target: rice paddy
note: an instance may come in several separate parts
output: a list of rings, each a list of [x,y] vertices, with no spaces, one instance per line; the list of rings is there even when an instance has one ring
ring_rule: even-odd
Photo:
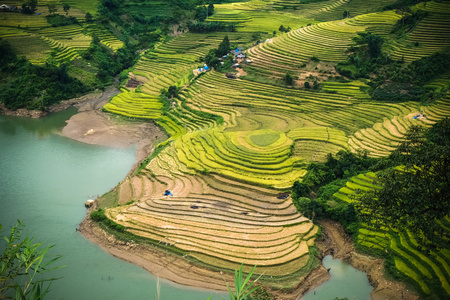
[[[334,64],[347,58],[347,50],[358,33],[370,31],[386,38],[385,49],[392,58],[410,62],[433,53],[448,46],[449,6],[447,2],[427,2],[416,7],[430,12],[404,39],[392,40],[391,30],[402,16],[394,11],[382,11],[382,7],[396,1],[330,0],[307,4],[296,1],[251,1],[215,5],[215,14],[205,21],[235,23],[238,32],[188,33],[162,41],[151,51],[142,53],[137,64],[130,69],[130,74],[139,84],[131,89],[122,86],[122,93],[112,98],[103,110],[124,116],[156,121],[171,138],[158,146],[159,152],[141,171],[126,178],[118,187],[116,205],[106,210],[107,216],[130,232],[178,253],[188,260],[208,267],[234,270],[244,261],[246,270],[257,264],[256,273],[262,274],[269,285],[282,288],[294,286],[318,264],[313,249],[318,228],[296,210],[289,196],[291,185],[303,177],[309,164],[316,161],[325,161],[327,154],[345,150],[357,151],[364,150],[372,157],[385,157],[397,146],[410,126],[416,124],[428,126],[450,115],[450,93],[428,105],[420,105],[416,102],[384,103],[372,100],[365,91],[369,88],[364,80],[338,82],[325,79],[335,74]],[[45,19],[46,7],[40,6],[41,16],[0,13],[0,37],[8,40],[19,55],[25,56],[34,63],[43,64],[51,56],[58,62],[76,59],[88,48],[93,36],[97,36],[103,44],[115,51],[124,45],[113,34],[94,24],[82,24],[51,28]],[[400,232],[366,224],[359,230],[357,242],[360,246],[377,251],[387,251],[394,257],[394,266],[425,294],[431,294],[436,286],[441,292],[450,294],[450,252],[446,249],[435,251],[428,255],[422,251],[416,237],[408,231]],[[233,46],[243,46],[251,63],[240,62],[243,72],[237,79],[227,78],[224,73],[210,71],[198,76],[192,71],[204,66],[201,59],[209,50],[218,46],[227,34]],[[355,176],[334,197],[344,201],[352,201],[352,195],[356,189],[368,190],[378,188],[376,173]],[[146,19],[169,13],[165,1],[125,1],[123,5],[133,13],[143,15]],[[287,87],[279,84],[286,72],[298,77],[319,76],[322,90],[307,89],[302,86]],[[73,6],[68,13],[83,22],[85,12],[95,12],[98,1],[64,1]],[[450,77],[447,73],[429,84],[444,91],[449,87]],[[161,91],[171,86],[179,88],[178,96],[172,99],[161,98]],[[255,32],[261,33],[261,43],[253,47]],[[279,25],[292,28],[287,34],[278,32]],[[349,18],[343,18],[344,10],[349,10]],[[164,196],[165,190],[170,190],[173,196]],[[413,119],[420,112],[424,117]],[[450,228],[449,222],[441,225]],[[280,284],[284,279],[290,284]]]
[[[31,62],[35,64],[45,64],[50,57],[57,63],[81,58],[82,53],[89,47],[92,40],[92,36],[95,35],[99,38],[101,43],[115,51],[123,46],[123,42],[118,39],[106,30],[94,25],[88,25],[84,24],[86,12],[95,13],[98,1],[63,1],[72,6],[66,14],[62,7],[62,1],[40,1],[35,14],[31,15],[22,14],[17,12],[0,12],[0,38],[7,40],[11,43],[17,55],[26,57]],[[58,27],[52,27],[47,21],[46,17],[49,13],[46,5],[51,2],[57,2],[56,13],[72,17],[76,17],[80,23],[76,24]],[[21,5],[16,1],[5,1],[6,5]]]
[[[268,31],[277,24],[292,25],[293,31],[274,37],[245,51],[253,63],[241,65],[250,75],[232,79],[219,72],[210,71],[197,77],[192,71],[202,66],[198,61],[209,49],[217,47],[226,33],[192,34],[188,33],[160,43],[153,51],[143,54],[130,74],[141,83],[132,91],[125,89],[105,106],[105,110],[127,116],[155,120],[171,137],[159,146],[163,150],[145,166],[142,171],[129,177],[120,185],[119,206],[107,210],[107,215],[132,233],[149,239],[181,253],[187,259],[209,266],[232,270],[244,261],[247,269],[253,264],[258,265],[257,273],[285,279],[294,274],[306,274],[317,262],[310,254],[318,228],[297,212],[289,197],[289,190],[293,183],[303,177],[309,164],[314,161],[324,161],[327,154],[345,150],[357,151],[366,150],[369,156],[386,157],[399,143],[410,126],[416,124],[428,126],[449,115],[449,94],[427,106],[419,106],[417,102],[385,103],[373,101],[365,91],[369,87],[362,81],[331,82],[323,80],[322,91],[285,87],[273,83],[289,71],[295,76],[304,71],[304,64],[310,64],[313,55],[319,60],[318,69],[346,59],[346,50],[357,33],[370,30],[387,38],[401,15],[392,11],[380,12],[380,7],[394,1],[372,2],[366,7],[370,14],[363,14],[364,3],[359,1],[358,16],[343,20],[306,24],[292,20],[301,19],[299,12],[278,13],[260,31]],[[426,259],[414,243],[414,237],[386,229],[375,229],[368,225],[360,229],[358,243],[367,248],[392,251],[398,270],[410,278],[426,294],[437,281],[447,292],[449,266],[439,263],[447,258],[440,252],[434,253],[433,259]],[[227,33],[232,45],[251,45],[251,31],[259,27],[258,22],[267,18],[262,9],[292,4],[296,1],[250,1],[216,5],[216,14],[207,21],[236,22],[238,33]],[[358,188],[369,190],[378,187],[375,181],[376,173],[355,177],[334,197],[351,202],[351,194]],[[338,13],[347,1],[323,1],[315,4],[317,14]],[[168,100],[160,97],[161,91],[172,85],[180,89],[177,97]],[[448,86],[448,78],[444,76],[431,83],[444,89]],[[413,119],[419,112],[425,114],[425,118]],[[164,190],[170,190],[174,196],[164,196]],[[276,279],[266,281],[274,287]],[[265,80],[254,80],[256,75]]]
[[[385,228],[376,228],[368,224],[364,224],[359,231],[357,242],[362,247],[377,251],[387,252],[393,257],[397,271],[402,273],[410,278],[411,282],[425,294],[431,294],[450,295],[450,269],[448,265],[448,258],[445,253],[448,249],[439,249],[433,250],[429,253],[420,247],[421,245],[416,241],[420,239],[414,234],[407,230],[396,230]],[[352,196],[358,189],[366,190],[378,189],[382,187],[376,181],[377,175],[373,173],[361,174],[352,178],[347,182],[346,187],[340,189],[334,196],[343,201],[349,202],[353,201]]]

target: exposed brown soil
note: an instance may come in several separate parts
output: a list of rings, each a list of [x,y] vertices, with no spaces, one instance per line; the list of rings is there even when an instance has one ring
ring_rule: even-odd
[[[138,161],[145,159],[153,150],[153,145],[156,140],[165,138],[164,132],[157,126],[150,122],[139,122],[103,112],[102,108],[109,100],[113,96],[119,92],[116,88],[111,88],[100,94],[92,95],[86,100],[70,104],[78,108],[78,113],[70,118],[62,131],[62,135],[85,143],[114,147],[123,148],[136,144],[138,148],[136,156]]]
[[[134,77],[131,77],[128,81],[126,85],[126,87],[130,89],[134,89],[140,85],[144,83],[138,80]]]
[[[323,236],[317,243],[320,252],[324,256],[330,254],[335,258],[341,259],[361,271],[366,272],[369,280],[374,289],[371,293],[371,299],[377,300],[394,299],[417,300],[419,297],[402,284],[398,282],[390,281],[385,278],[384,271],[384,260],[361,254],[356,252],[353,246],[353,241],[345,232],[343,228],[339,223],[329,220],[324,220],[319,222],[323,229]]]

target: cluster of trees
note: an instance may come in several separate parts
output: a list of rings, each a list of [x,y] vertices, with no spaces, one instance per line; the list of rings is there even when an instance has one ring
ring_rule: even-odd
[[[291,29],[288,25],[288,27],[283,26],[285,25],[280,25],[279,30],[281,32],[286,32],[286,33],[291,31]]]
[[[207,6],[209,7],[203,6],[199,6],[195,8],[195,19],[201,22],[205,21],[208,17],[213,15],[214,13],[214,6],[212,3]]]
[[[38,0],[25,0],[22,4],[22,13],[27,14],[33,14],[36,10],[36,8],[38,4]]]
[[[76,17],[72,16],[67,16],[56,14],[51,14],[46,16],[47,21],[54,27],[60,26],[64,26],[78,23],[78,19]]]
[[[367,33],[360,33],[352,40],[356,43],[347,50],[351,53],[345,62],[339,62],[335,69],[341,74],[351,79],[362,78],[370,79],[368,84],[372,88],[368,91],[374,99],[388,101],[402,101],[413,100],[420,101],[433,100],[441,96],[442,91],[435,88],[423,87],[429,82],[446,72],[450,66],[450,50],[448,49],[417,60],[408,65],[401,60],[395,62],[387,56],[382,50],[384,39],[377,35],[369,32]],[[425,15],[419,12],[417,14],[406,17],[404,21],[400,20],[397,26],[402,30],[407,26],[412,26]]]
[[[220,61],[217,57],[222,57],[226,55],[230,52],[231,48],[230,42],[227,34],[219,45],[217,49],[210,49],[209,51],[204,58],[205,63],[211,68],[217,69],[220,65]],[[231,58],[230,58],[225,60],[225,61],[229,63],[231,62]]]
[[[450,120],[447,118],[437,123],[429,130],[416,126],[411,127],[402,144],[389,157],[380,159],[369,158],[365,152],[356,154],[344,151],[338,152],[334,158],[330,153],[325,163],[314,163],[309,166],[307,173],[301,182],[294,182],[292,199],[299,211],[311,219],[327,217],[341,222],[349,233],[355,233],[361,221],[368,222],[382,226],[388,225],[398,228],[406,228],[424,238],[422,242],[424,246],[433,247],[445,246],[440,244],[448,234],[439,224],[439,220],[445,218],[450,210],[450,143]],[[344,186],[349,178],[368,171],[378,172],[378,184],[384,188],[367,192],[360,191],[355,200],[356,206],[332,197],[340,188]],[[367,212],[359,215],[360,211]],[[404,166],[400,170],[397,166]]]
[[[219,32],[235,32],[236,30],[236,26],[234,23],[216,22],[190,22],[186,25],[190,32],[198,33]]]
[[[127,42],[125,42],[123,47],[119,49],[115,52],[101,43],[98,37],[94,36],[90,46],[83,55],[83,58],[90,62],[94,66],[98,68],[97,75],[96,75],[101,85],[111,83],[114,77],[119,74],[122,70],[130,68],[135,62],[137,58],[137,46]]]
[[[416,100],[420,101],[433,100],[441,96],[442,91],[436,88],[426,87],[423,86],[446,72],[450,67],[450,49],[442,52],[437,52],[432,55],[415,61],[408,65],[401,62],[394,62],[378,70],[376,78],[370,83],[373,89],[372,98],[379,100],[395,100],[399,101]]]
[[[398,168],[390,168],[379,173],[379,181],[383,189],[362,193],[358,199],[357,206],[359,210],[363,209],[368,213],[361,216],[364,221],[384,226],[387,224],[396,228],[406,228],[422,237],[422,246],[427,247],[448,247],[448,244],[442,245],[449,237],[448,231],[439,224],[448,214],[450,209],[450,121],[447,117],[427,130],[419,126],[412,126],[407,134],[403,143],[391,154],[390,159],[403,167],[400,171]]]
[[[188,29],[193,32],[230,31],[235,31],[235,24],[230,25],[217,23],[210,24],[204,22],[208,17],[214,14],[214,4],[210,2],[209,5],[205,5],[204,1],[194,0],[172,0],[164,1],[163,5],[167,5],[167,13],[163,15],[159,15],[147,16],[141,13],[133,13],[126,9],[127,4],[117,0],[101,0],[98,9],[98,21],[115,32],[119,31],[122,36],[138,41],[141,47],[145,47],[145,36],[150,32],[156,31],[160,30],[164,35],[178,28],[179,32]],[[214,1],[214,3],[219,3],[222,1]]]
[[[347,151],[341,150],[334,156],[329,154],[325,163],[313,163],[308,167],[308,171],[303,180],[294,183],[292,199],[297,209],[307,217],[313,219],[318,219],[326,217],[341,222],[350,234],[358,229],[358,219],[354,205],[345,202],[332,200],[332,195],[345,185],[346,181],[351,177],[360,174],[375,165],[375,159],[367,157],[367,153],[362,152],[357,154]],[[334,201],[330,204],[330,200]]]
[[[72,98],[88,91],[87,87],[79,80],[69,76],[68,71],[70,66],[64,63],[58,66],[48,64],[41,66],[34,65],[23,58],[17,58],[10,45],[5,41],[0,39],[0,51],[3,55],[0,58],[0,74],[3,79],[0,83],[1,87],[0,94],[0,102],[3,102],[9,109],[15,109],[25,107],[31,109],[43,109],[61,100]]]
[[[77,18],[72,16],[68,18],[68,14],[71,7],[68,3],[63,3],[63,9],[66,13],[66,16],[62,15],[55,14],[57,11],[57,3],[55,2],[51,2],[47,4],[48,9],[50,14],[46,16],[47,21],[53,26],[55,27],[60,26],[64,26],[78,23],[78,19]]]

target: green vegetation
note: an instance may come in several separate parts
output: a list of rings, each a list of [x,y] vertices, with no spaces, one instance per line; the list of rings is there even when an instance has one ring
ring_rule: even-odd
[[[302,182],[295,182],[293,189],[293,199],[296,206],[304,215],[312,219],[327,217],[341,222],[349,233],[353,235],[358,249],[368,253],[386,258],[386,268],[394,278],[402,279],[412,284],[425,296],[446,298],[450,291],[450,286],[448,282],[449,270],[447,263],[440,265],[446,259],[444,254],[448,246],[449,227],[443,224],[448,224],[448,183],[446,177],[449,171],[447,154],[448,150],[449,120],[445,118],[426,131],[419,127],[411,127],[404,140],[388,158],[372,159],[341,153],[336,160],[330,156],[326,163],[311,165]]]
[[[242,263],[239,270],[235,270],[235,290],[234,294],[233,292],[228,284],[227,285],[230,297],[233,300],[241,300],[245,299],[254,291],[259,287],[256,287],[252,288],[252,287],[255,283],[255,281],[251,282],[249,282],[250,279],[256,267],[256,265],[244,280],[243,277],[243,265]]]
[[[99,210],[92,211],[90,215],[91,219],[97,222],[101,223],[110,228],[114,230],[119,232],[123,232],[125,231],[125,227],[121,225],[116,223],[111,220],[105,215],[105,211],[102,209],[97,209]]]
[[[441,143],[428,138],[429,165],[421,158],[407,160],[404,154],[391,156],[404,142],[410,128],[429,128],[450,116],[449,65],[450,3],[446,1],[344,0],[312,1],[257,0],[243,1],[131,1],[104,0],[94,3],[70,1],[58,2],[48,17],[9,13],[0,18],[0,36],[11,44],[6,46],[1,86],[14,87],[17,73],[11,73],[16,56],[23,56],[68,80],[79,80],[86,90],[101,88],[116,81],[122,91],[103,107],[106,112],[157,123],[170,137],[155,147],[156,151],[114,190],[102,199],[101,210],[93,214],[93,218],[124,236],[131,235],[181,254],[201,265],[232,272],[244,261],[243,271],[259,274],[264,285],[277,289],[292,288],[318,264],[314,242],[319,230],[310,220],[326,217],[340,221],[354,237],[358,249],[386,257],[391,276],[407,280],[425,296],[448,296],[449,265],[448,238],[444,233],[450,227],[449,218],[429,209],[416,211],[427,217],[430,236],[407,217],[389,222],[381,218],[378,227],[364,213],[371,210],[377,218],[379,202],[374,200],[373,207],[361,205],[353,199],[359,190],[377,195],[387,188],[395,196],[394,187],[383,181],[383,174],[413,194],[425,190],[439,191],[447,187],[433,174],[446,155],[435,146]],[[40,103],[45,95],[39,94],[21,105],[38,108],[57,101],[56,97]],[[244,49],[245,58],[233,57],[230,49]],[[406,182],[430,181],[435,185],[406,186]],[[65,21],[72,17],[79,21],[71,25],[51,26]],[[36,6],[36,12],[48,15],[48,7]],[[430,192],[430,199],[414,198],[427,204],[436,195]],[[164,190],[170,190],[174,197],[164,197]],[[406,214],[389,206],[393,213]],[[422,246],[432,252],[427,257]],[[40,52],[30,50],[32,44]],[[448,207],[439,206],[443,213]]]
[[[80,95],[88,90],[86,86],[79,80],[71,77],[68,73],[68,67],[65,63],[59,66],[49,65],[41,66],[33,65],[25,59],[20,59],[16,57],[8,43],[0,39],[0,50],[7,55],[0,57],[0,65],[1,63],[0,73],[4,75],[5,80],[2,85],[2,90],[0,93],[0,101],[4,103],[8,108],[15,109],[25,107],[32,109],[42,109],[63,99],[69,99]]]
[[[54,263],[61,257],[59,256],[49,259],[47,254],[53,246],[44,247],[42,243],[34,243],[34,237],[23,237],[24,226],[18,221],[18,225],[11,227],[10,233],[4,235],[2,226],[0,224],[0,248],[2,252],[0,255],[1,266],[0,267],[0,297],[7,299],[42,299],[49,293],[50,289],[51,283],[59,278],[45,278],[43,274],[63,267],[54,267]]]
[[[450,191],[449,181],[447,177],[450,171],[449,143],[450,123],[448,118],[433,126],[425,135],[421,127],[411,127],[403,142],[391,156],[398,163],[404,166],[400,169],[391,169],[379,175],[379,184],[384,187],[379,190],[367,191],[358,201],[359,209],[367,211],[366,222],[369,223],[373,220],[377,221],[378,214],[384,217],[382,221],[383,226],[389,224],[397,228],[407,228],[418,236],[423,236],[422,243],[424,247],[430,246],[426,242],[438,247],[446,247],[438,243],[448,240],[448,230],[441,226],[447,216],[450,209],[450,202],[448,198]]]

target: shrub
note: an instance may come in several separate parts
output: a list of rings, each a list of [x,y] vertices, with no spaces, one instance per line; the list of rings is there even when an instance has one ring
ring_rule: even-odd
[[[54,27],[63,26],[74,24],[76,24],[78,23],[78,19],[72,16],[69,17],[67,16],[55,14],[51,14],[46,16],[47,21]]]

